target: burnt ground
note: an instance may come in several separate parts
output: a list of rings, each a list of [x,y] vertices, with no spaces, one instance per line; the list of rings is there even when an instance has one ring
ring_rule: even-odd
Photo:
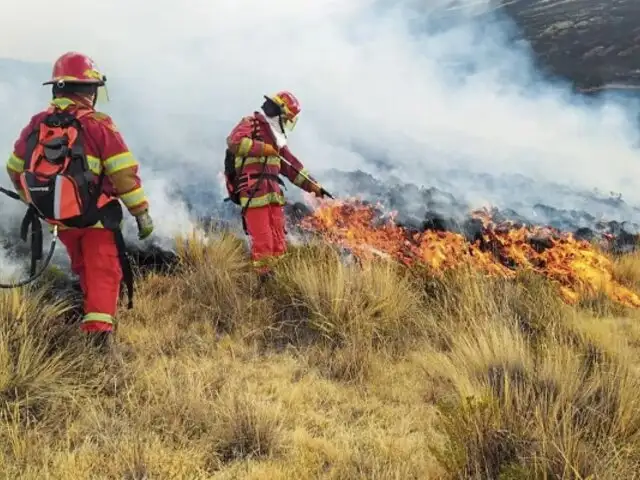
[[[432,187],[422,187],[396,181],[392,183],[385,183],[364,172],[341,172],[333,171],[333,176],[340,176],[341,193],[347,196],[354,196],[372,204],[379,203],[384,211],[396,211],[396,223],[412,231],[438,230],[443,231],[452,231],[463,234],[470,241],[478,240],[481,229],[481,223],[470,216],[471,206],[451,193]],[[639,238],[640,224],[614,220],[602,220],[594,214],[578,209],[564,209],[540,203],[525,207],[522,212],[512,208],[505,209],[495,208],[491,209],[491,216],[497,224],[511,223],[514,227],[523,226],[548,226],[563,232],[571,232],[578,238],[591,241],[605,239],[610,242],[612,250],[620,252],[635,249]],[[634,207],[627,205],[621,197],[600,197],[593,194],[590,205],[600,205],[608,210],[615,210],[638,213]],[[312,213],[304,203],[299,202],[286,206],[292,229],[306,215]]]

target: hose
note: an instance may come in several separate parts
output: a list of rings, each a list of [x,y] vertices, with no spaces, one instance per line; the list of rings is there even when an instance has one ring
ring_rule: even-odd
[[[49,251],[39,271],[35,272],[28,278],[20,281],[9,283],[0,283],[0,289],[12,289],[24,286],[34,281],[41,276],[49,265],[54,254],[58,238],[58,226],[54,224]],[[0,192],[16,200],[21,200],[18,194],[2,187],[0,187]],[[31,235],[34,235],[33,230]]]
[[[50,245],[49,251],[39,271],[35,273],[28,278],[27,279],[12,283],[0,283],[0,289],[9,289],[18,288],[26,285],[34,281],[42,275],[48,266],[53,256],[57,242],[58,237],[57,226],[54,226],[53,231],[53,236]]]

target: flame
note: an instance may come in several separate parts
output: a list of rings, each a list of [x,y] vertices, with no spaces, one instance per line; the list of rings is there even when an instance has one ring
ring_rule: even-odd
[[[575,304],[582,298],[603,292],[611,299],[630,307],[640,307],[640,296],[613,280],[613,264],[610,259],[596,250],[589,242],[576,239],[571,233],[564,233],[548,227],[519,226],[510,222],[494,223],[490,211],[485,209],[472,212],[472,217],[481,223],[481,239],[473,243],[468,242],[464,236],[457,233],[437,231],[413,232],[397,225],[392,214],[384,215],[380,205],[365,204],[357,200],[323,200],[315,202],[317,206],[312,215],[302,220],[301,227],[319,234],[327,241],[348,249],[361,259],[376,256],[391,257],[408,266],[419,264],[425,266],[435,275],[447,269],[468,265],[489,275],[510,278],[516,277],[518,271],[529,270],[543,274],[558,286],[561,296],[567,303]]]

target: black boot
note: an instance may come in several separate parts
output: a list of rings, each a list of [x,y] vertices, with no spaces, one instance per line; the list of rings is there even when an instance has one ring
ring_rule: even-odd
[[[258,277],[259,279],[260,284],[263,284],[269,281],[275,277],[273,276],[275,276],[273,271],[267,271],[269,272],[260,273]]]
[[[112,332],[92,332],[88,334],[89,336],[89,341],[90,345],[98,351],[102,353],[108,353],[111,349],[113,340],[112,336]]]

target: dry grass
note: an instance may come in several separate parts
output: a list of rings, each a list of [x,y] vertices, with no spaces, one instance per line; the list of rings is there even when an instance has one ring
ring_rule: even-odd
[[[243,242],[220,233],[205,241],[192,237],[179,240],[180,266],[170,275],[151,274],[138,282],[136,309],[122,312],[118,329],[118,352],[104,357],[85,344],[72,323],[71,299],[52,300],[50,285],[38,289],[0,292],[0,469],[7,478],[113,478],[422,479],[639,478],[640,466],[640,313],[617,308],[598,298],[572,308],[561,302],[552,286],[538,276],[522,275],[517,281],[489,280],[469,271],[455,271],[437,279],[384,262],[359,265],[346,261],[335,250],[315,245],[297,248],[279,264],[274,282],[261,287],[247,264]],[[640,255],[616,258],[616,278],[640,289]]]
[[[622,255],[614,259],[614,277],[623,284],[633,288],[640,289],[640,251],[628,254]]]

